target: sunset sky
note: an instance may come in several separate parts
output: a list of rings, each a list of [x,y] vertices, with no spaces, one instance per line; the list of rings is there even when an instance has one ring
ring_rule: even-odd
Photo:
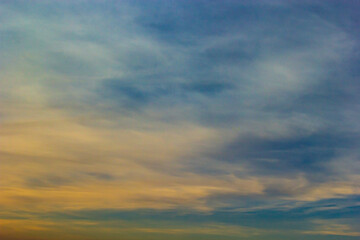
[[[1,0],[0,5],[0,240],[343,240],[360,240],[360,0],[185,0]]]

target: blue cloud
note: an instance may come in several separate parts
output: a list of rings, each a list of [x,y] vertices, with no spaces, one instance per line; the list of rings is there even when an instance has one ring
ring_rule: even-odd
[[[292,174],[298,171],[311,174],[320,174],[324,169],[322,163],[326,162],[335,157],[338,150],[346,148],[353,148],[355,143],[359,137],[357,134],[343,132],[339,133],[332,132],[329,128],[329,130],[308,135],[299,134],[281,138],[271,139],[263,138],[249,135],[243,136],[231,143],[222,150],[216,158],[222,161],[228,161],[237,163],[250,165],[254,171],[259,171],[263,174]]]

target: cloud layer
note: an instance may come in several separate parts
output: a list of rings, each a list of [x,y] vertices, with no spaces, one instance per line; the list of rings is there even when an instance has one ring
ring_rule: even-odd
[[[360,220],[359,103],[359,46],[358,15],[359,5],[355,2],[287,1],[153,1],[5,1],[0,4],[0,193],[0,239],[6,239],[282,239],[360,239],[360,230],[356,223]]]

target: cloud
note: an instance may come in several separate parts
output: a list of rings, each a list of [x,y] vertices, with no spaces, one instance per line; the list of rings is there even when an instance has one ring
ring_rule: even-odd
[[[359,41],[357,3],[323,3],[319,1],[223,1],[219,2],[161,1],[36,1],[32,2],[10,1],[0,3],[0,64],[0,166],[2,171],[0,211],[18,217],[28,217],[29,212],[33,220],[7,220],[6,238],[26,236],[30,231],[41,239],[70,238],[80,232],[79,238],[102,238],[108,227],[100,222],[107,218],[112,219],[108,240],[122,232],[130,239],[158,238],[177,239],[185,235],[196,239],[207,234],[220,239],[242,236],[257,239],[252,231],[268,238],[286,238],[290,236],[337,235],[358,237],[354,223],[358,213],[359,177],[359,103],[358,64]],[[126,221],[126,217],[136,221],[156,219],[162,224],[176,220],[173,225],[163,228]],[[55,222],[61,212],[82,218],[81,223],[64,219],[64,223]],[[20,235],[12,233],[22,225],[29,226]],[[48,212],[57,213],[48,217],[52,223],[46,224],[42,218]],[[336,218],[336,214],[349,220],[338,219],[326,226],[327,220]],[[136,214],[143,209],[154,211],[153,215]],[[88,226],[94,227],[92,234],[82,233]],[[309,226],[318,220],[322,221],[318,229]],[[59,234],[66,228],[71,229],[68,235]],[[116,230],[123,223],[128,227]]]
[[[347,236],[358,237],[360,236],[360,232],[352,231],[351,227],[347,225],[334,223],[330,221],[315,221],[315,224],[320,225],[315,228],[315,230],[309,231],[304,231],[303,233],[307,234],[318,235],[330,235]]]

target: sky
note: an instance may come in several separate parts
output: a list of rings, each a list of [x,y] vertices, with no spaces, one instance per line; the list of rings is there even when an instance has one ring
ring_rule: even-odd
[[[0,2],[0,240],[295,240],[360,240],[360,45],[360,2],[354,0],[129,0],[5,0]]]

